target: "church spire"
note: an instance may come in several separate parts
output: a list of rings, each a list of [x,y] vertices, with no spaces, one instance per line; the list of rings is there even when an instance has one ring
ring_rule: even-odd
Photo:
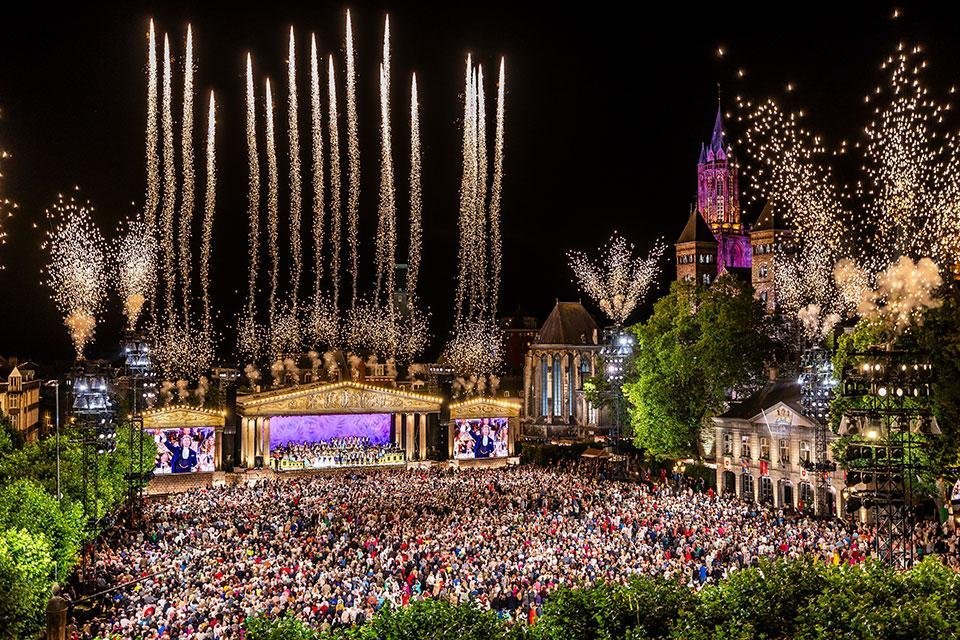
[[[710,149],[716,153],[722,150],[725,137],[725,133],[724,129],[721,99],[720,86],[718,82],[717,91],[717,112],[710,142]]]

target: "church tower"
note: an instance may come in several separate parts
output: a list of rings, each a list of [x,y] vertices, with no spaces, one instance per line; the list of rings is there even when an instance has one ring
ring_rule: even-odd
[[[741,220],[741,214],[738,178],[738,166],[731,147],[727,144],[722,111],[719,104],[709,144],[702,145],[697,168],[697,207],[715,236],[718,244],[717,267],[719,272],[732,268],[750,269],[752,255],[750,241]]]
[[[762,302],[767,313],[772,314],[778,311],[778,300],[776,284],[776,274],[781,257],[791,255],[794,251],[793,232],[777,213],[772,203],[768,202],[750,232],[750,237],[752,248],[752,263],[751,280],[755,297]]]
[[[744,278],[751,267],[752,255],[750,238],[741,220],[738,178],[738,166],[731,147],[727,144],[722,112],[719,104],[709,143],[702,145],[697,166],[697,204],[676,244],[677,280],[694,280],[701,284],[711,284],[719,274],[729,270],[738,270]]]

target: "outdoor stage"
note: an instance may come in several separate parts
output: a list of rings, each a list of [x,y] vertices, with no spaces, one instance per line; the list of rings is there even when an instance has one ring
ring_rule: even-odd
[[[427,459],[430,431],[436,427],[443,399],[426,394],[350,381],[331,383],[313,383],[241,396],[237,400],[241,443],[240,464],[248,469],[281,466],[292,472],[296,468],[351,468],[397,466]],[[285,452],[282,460],[273,460],[271,454],[276,448]],[[381,464],[368,465],[374,459]]]

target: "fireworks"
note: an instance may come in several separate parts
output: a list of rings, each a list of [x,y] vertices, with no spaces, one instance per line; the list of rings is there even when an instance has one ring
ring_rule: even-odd
[[[634,256],[634,247],[618,234],[614,233],[604,251],[604,255],[595,262],[582,252],[572,251],[568,253],[571,268],[583,292],[594,300],[606,316],[617,326],[622,326],[656,281],[659,274],[659,265],[667,246],[659,239],[646,257]]]
[[[340,265],[340,247],[342,239],[341,193],[340,154],[335,74],[333,58],[331,54],[328,59],[328,112],[330,180],[331,232],[330,236],[331,256],[331,278],[333,293],[332,304],[335,311],[339,309]]]
[[[216,204],[216,156],[215,152],[216,104],[214,94],[211,90],[208,114],[208,130],[206,152],[206,172],[205,195],[200,266],[200,278],[202,297],[202,330],[204,334],[209,334],[211,327],[210,323],[211,315],[209,288],[209,271],[212,242],[212,234],[213,220]]]
[[[157,151],[158,139],[158,114],[157,110],[158,86],[155,30],[152,18],[149,23],[148,42],[147,107],[146,138],[146,193],[144,211],[144,218],[147,230],[152,236],[155,226],[160,194],[159,159]]]
[[[268,324],[272,329],[275,319],[277,293],[279,273],[279,223],[278,200],[278,173],[275,143],[273,112],[273,103],[270,80],[266,79],[266,100],[265,104],[266,120],[266,137],[268,180],[267,210],[268,246],[270,261],[270,283],[268,313]]]
[[[104,239],[91,218],[93,209],[88,202],[79,204],[74,197],[65,198],[61,195],[53,206],[45,212],[51,227],[43,247],[49,251],[49,262],[46,268],[47,277],[46,282],[51,291],[51,296],[61,313],[73,343],[77,359],[82,359],[85,348],[92,340],[98,315],[101,310],[106,293],[107,265]]]
[[[6,238],[7,234],[4,227],[6,217],[13,217],[13,211],[19,206],[15,203],[6,198],[0,200],[0,245],[6,244]],[[0,180],[4,177],[2,170],[2,161],[7,159],[11,156],[5,151],[0,149]],[[0,262],[0,271],[6,267]]]
[[[422,245],[422,205],[421,182],[421,158],[418,97],[416,74],[413,74],[411,84],[410,126],[411,130],[410,195],[409,242],[408,264],[406,288],[411,308],[416,306],[417,295],[416,291],[419,275]]]
[[[493,172],[496,191],[487,208],[487,160],[482,69],[474,66],[469,55],[466,61],[464,99],[464,116],[462,150],[463,158],[459,226],[460,238],[458,276],[455,305],[456,321],[454,332],[442,358],[455,367],[460,375],[490,375],[498,368],[502,354],[502,336],[495,320],[500,274],[500,205],[502,174],[504,65],[501,60]]]
[[[255,94],[251,55],[248,52],[246,64],[246,97],[247,109],[246,124],[248,159],[248,189],[249,249],[247,313],[252,313],[255,303],[256,283],[259,266],[259,218],[260,174],[256,132],[256,109]]]
[[[812,303],[821,314],[862,312],[870,307],[871,286],[886,267],[903,257],[915,260],[928,257],[943,270],[955,263],[960,226],[960,150],[956,134],[943,126],[952,104],[935,99],[921,80],[926,64],[919,47],[901,47],[881,65],[889,80],[864,98],[874,108],[872,117],[862,129],[865,140],[849,146],[846,139],[831,147],[804,125],[804,111],[783,109],[773,98],[756,105],[740,97],[737,102],[748,125],[743,140],[752,163],[745,172],[754,197],[771,201],[795,230],[795,242],[777,261],[778,300],[786,311],[812,313]],[[858,163],[862,175],[848,186],[836,183],[832,159],[850,157],[852,148],[862,153]]]
[[[288,57],[288,139],[289,147],[290,235],[292,262],[290,298],[292,307],[295,313],[298,305],[303,258],[301,232],[301,192],[299,132],[298,124],[295,45],[294,31],[292,26],[289,34]]]
[[[912,325],[922,321],[922,315],[927,309],[937,308],[942,305],[942,300],[934,295],[943,283],[939,268],[930,258],[923,258],[915,262],[907,256],[902,256],[877,275],[877,285],[875,290],[866,293],[861,303],[861,310],[865,318],[879,321],[890,328],[896,333],[901,333]]]
[[[164,292],[164,309],[167,322],[172,324],[174,317],[174,294],[175,280],[174,217],[176,202],[176,177],[174,163],[173,118],[172,114],[171,71],[172,63],[168,35],[164,34],[163,86],[162,105],[163,151],[163,200],[161,216],[162,230],[161,250],[162,268],[168,279],[165,283]]]
[[[315,304],[319,302],[322,294],[321,287],[323,272],[323,261],[322,263],[324,232],[324,175],[322,122],[320,88],[321,81],[318,65],[318,55],[315,35],[311,34],[311,108],[313,199],[313,257],[314,279],[314,296]]]
[[[121,235],[114,252],[116,261],[115,272],[117,288],[121,298],[128,331],[135,331],[145,302],[154,292],[157,276],[157,243],[144,222],[132,221],[127,224],[126,232]]]
[[[380,98],[381,168],[381,176],[379,197],[377,234],[375,246],[376,256],[376,287],[375,302],[384,305],[387,314],[393,315],[392,295],[394,290],[394,272],[396,237],[396,214],[391,136],[389,95],[390,85],[390,70],[389,15],[385,21],[382,60],[380,68]]]
[[[501,57],[499,69],[498,92],[494,149],[493,178],[491,188],[489,210],[490,249],[491,283],[490,297],[492,308],[496,310],[499,299],[499,288],[501,280],[502,256],[502,244],[500,218],[500,209],[503,173],[504,135],[505,80],[505,60]]]
[[[348,199],[347,203],[348,219],[348,239],[350,251],[350,264],[352,283],[351,308],[357,303],[357,282],[359,263],[359,239],[358,235],[360,183],[360,151],[358,135],[358,120],[356,98],[356,81],[352,25],[350,11],[347,9],[345,42],[346,58],[346,91],[348,151]]]
[[[187,30],[182,121],[181,146],[182,182],[178,240],[180,285],[182,289],[182,314],[184,328],[189,330],[191,322],[191,273],[192,259],[191,248],[193,215],[195,195],[195,187],[193,137],[193,49],[192,28],[189,24]]]

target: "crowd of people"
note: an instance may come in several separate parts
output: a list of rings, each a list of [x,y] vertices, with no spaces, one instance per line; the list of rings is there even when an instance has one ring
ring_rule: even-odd
[[[272,448],[270,453],[275,470],[298,469],[318,469],[348,466],[367,466],[389,464],[401,464],[405,462],[405,455],[403,450],[393,444],[378,444],[371,442],[370,437],[358,436],[350,436],[315,442],[289,443]]]
[[[602,480],[598,473],[572,468],[525,467],[452,471],[398,470],[344,471],[230,487],[197,489],[147,503],[144,530],[109,530],[96,547],[89,590],[129,585],[108,593],[89,617],[74,622],[78,637],[109,636],[180,639],[242,638],[242,623],[249,615],[290,613],[319,629],[362,623],[385,606],[401,606],[423,598],[442,598],[456,603],[473,602],[517,622],[533,622],[552,589],[600,580],[623,582],[634,576],[666,576],[698,589],[762,558],[811,556],[826,562],[856,564],[871,554],[871,534],[837,522],[796,517],[668,480],[642,483]],[[956,537],[944,539],[936,527],[925,530],[929,551],[956,551]]]

